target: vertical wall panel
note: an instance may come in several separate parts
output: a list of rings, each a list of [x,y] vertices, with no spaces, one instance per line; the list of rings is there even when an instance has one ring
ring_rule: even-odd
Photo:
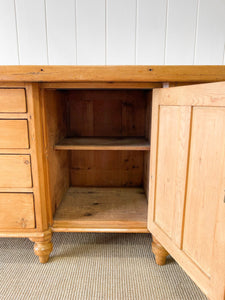
[[[0,65],[21,64],[48,64],[55,65],[59,64],[68,65],[78,64],[83,65],[99,65],[160,64],[170,65],[201,64],[205,65],[210,64],[225,65],[225,0],[95,0],[0,0]]]
[[[7,65],[18,64],[19,62],[18,58],[18,54],[17,35],[16,30],[15,13],[14,0],[0,0],[0,55],[0,64],[3,65]]]
[[[198,0],[169,0],[168,11],[167,39],[166,40],[166,49],[165,64],[169,65],[174,64],[191,65],[194,61],[195,37],[195,33],[197,14]]]
[[[75,0],[68,0],[64,1],[60,0],[46,0],[47,31],[48,43],[49,64],[64,65],[70,65],[76,64],[76,39],[75,16]]]
[[[201,0],[200,3],[199,16],[197,36],[196,55],[195,60],[195,64],[222,64],[223,60],[225,40],[225,0]]]
[[[166,16],[167,0],[157,0],[159,1],[151,0],[138,0],[137,13],[137,41],[136,50],[137,48],[136,59],[137,57],[136,63],[140,65],[147,64],[157,64],[159,65],[164,64],[165,46],[165,38],[166,20]]]
[[[105,64],[105,0],[76,0],[77,2],[76,11],[77,9],[77,63],[81,65],[98,65]]]
[[[113,65],[115,64],[120,65],[124,65],[135,64],[136,32],[136,0],[107,0],[107,56],[107,65]]]
[[[16,5],[17,23],[19,44],[20,62],[23,65],[29,64],[33,65],[38,64],[48,64],[47,53],[46,33],[45,18],[45,4],[44,0],[16,0]]]

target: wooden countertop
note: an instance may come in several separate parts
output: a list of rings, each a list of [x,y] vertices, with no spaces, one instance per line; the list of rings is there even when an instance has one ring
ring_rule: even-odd
[[[149,65],[141,66],[49,66],[0,66],[0,82],[17,82],[21,81],[28,82],[103,82],[182,82],[206,82],[225,81],[225,66],[147,66]]]

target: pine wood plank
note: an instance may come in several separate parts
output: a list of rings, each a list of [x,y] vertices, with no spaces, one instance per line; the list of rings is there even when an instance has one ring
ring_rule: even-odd
[[[0,193],[0,229],[10,228],[11,229],[18,229],[22,228],[25,229],[30,228],[34,228],[35,226],[34,210],[33,195],[32,193]]]
[[[44,82],[39,84],[41,88],[54,89],[145,89],[160,88],[162,87],[162,83],[158,82]]]
[[[22,154],[31,154],[32,152],[33,151],[29,148],[25,149],[17,148],[0,148],[0,155],[3,154],[19,154],[17,153]]]
[[[191,114],[191,106],[161,106],[159,115],[160,121],[158,136],[158,142],[159,140],[157,155],[157,170],[155,175],[157,179],[156,186],[156,192],[157,197],[154,210],[154,220],[179,248],[181,247],[182,228],[184,205],[185,198],[186,176],[188,160],[189,138]]]
[[[73,228],[94,228],[104,232],[106,228],[126,230],[143,230],[143,232],[147,232],[147,201],[143,188],[75,188],[73,187],[68,190],[56,212],[54,219],[53,228],[65,228],[65,232]]]
[[[0,81],[23,81],[36,82],[41,81],[60,82],[108,82],[106,81],[115,82],[175,82],[173,81],[182,82],[188,81],[193,82],[206,82],[225,81],[225,66],[160,66],[149,65],[139,66],[59,66],[35,65],[33,66],[26,65],[22,66],[0,66]]]
[[[47,174],[48,174],[46,180],[48,187],[48,196],[51,214],[50,219],[52,224],[52,216],[55,212],[55,208],[59,205],[63,195],[69,187],[69,153],[66,151],[55,151],[54,146],[58,140],[62,140],[66,133],[66,124],[67,122],[65,118],[66,108],[66,102],[63,96],[59,91],[51,90],[41,90],[41,96],[42,116],[44,141],[44,145],[47,154],[45,162],[45,166]]]
[[[17,113],[9,112],[11,113],[3,112],[1,113],[0,111],[0,119],[4,119],[17,120],[26,119],[30,118],[30,114],[28,113]]]
[[[15,112],[19,113],[23,112],[26,112],[26,105],[25,90],[23,89],[0,89],[0,112],[8,112],[6,113]]]
[[[12,82],[6,81],[8,82],[1,81],[0,84],[0,88],[2,88],[7,89],[5,88],[14,89],[21,88],[25,88],[25,83],[21,81],[16,82]]]
[[[91,138],[87,137],[89,138],[66,138],[64,139],[59,143],[55,145],[55,149],[58,150],[138,150],[150,150],[150,142],[143,138]]]
[[[133,187],[142,186],[143,182],[144,153],[144,151],[99,151],[79,150],[77,151],[71,151],[70,179],[72,186],[113,187]]]
[[[45,232],[41,232],[35,227],[36,228],[16,229],[10,229],[6,228],[4,229],[0,229],[0,237],[17,238],[21,237],[22,238],[43,238],[43,237],[45,234]]]
[[[216,82],[209,84],[198,84],[186,86],[173,87],[169,88],[159,89],[155,89],[153,92],[153,98],[157,97],[160,105],[190,105],[191,102],[195,106],[219,106],[223,107],[225,102],[225,81],[221,82]]]
[[[217,221],[217,216],[218,202],[223,201],[225,184],[224,180],[225,156],[225,107],[193,107],[192,135],[190,149],[189,167],[187,189],[186,206],[184,228],[183,251],[187,253],[190,258],[211,278],[213,245],[215,230],[215,225]]]
[[[75,136],[82,137],[117,137],[121,136],[128,137],[145,137],[146,107],[147,92],[140,90],[72,90],[64,93],[68,99],[68,113],[67,118],[69,121],[69,130],[68,134],[71,138]]]
[[[21,187],[13,187],[13,189],[10,187],[6,188],[8,187],[0,187],[0,193],[9,193],[13,191],[13,193],[29,193],[33,192],[33,187],[25,187],[27,188]]]
[[[29,148],[28,131],[28,124],[27,120],[0,120],[0,148],[18,148],[25,149]]]
[[[118,226],[117,229],[115,226],[111,226],[93,227],[84,226],[70,227],[72,228],[66,227],[67,225],[66,223],[64,227],[62,222],[60,226],[61,227],[51,227],[51,231],[54,232],[95,232],[118,233],[149,233],[149,231],[146,226],[145,228],[141,227],[139,229],[136,225],[135,229],[133,226],[129,227],[128,224],[127,224],[124,229],[122,226]],[[0,231],[0,235],[1,237],[1,233]]]
[[[41,109],[41,101],[39,91],[39,85],[36,83],[27,83],[26,88],[27,100],[29,115],[28,122],[29,120],[29,137],[31,152],[31,162],[32,182],[34,197],[35,204],[36,226],[38,231],[42,231],[48,230],[49,226],[48,213],[48,204],[46,198],[46,191],[47,187],[46,171],[44,163],[44,155],[46,154],[46,150],[43,143],[43,126],[42,119],[43,113]]]
[[[28,187],[32,187],[31,170],[31,162],[30,155],[0,155],[0,187],[2,188],[19,187],[27,188]]]

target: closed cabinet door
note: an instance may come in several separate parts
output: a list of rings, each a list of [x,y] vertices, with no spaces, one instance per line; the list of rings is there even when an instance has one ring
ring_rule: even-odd
[[[148,223],[149,229],[155,237],[175,259],[210,299],[224,300],[225,294],[225,82],[161,89],[156,89],[153,94],[152,127],[150,176],[150,193]]]

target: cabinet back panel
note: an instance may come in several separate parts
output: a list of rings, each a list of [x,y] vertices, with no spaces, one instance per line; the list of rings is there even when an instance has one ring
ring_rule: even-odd
[[[78,186],[115,187],[119,187],[124,186],[131,187],[135,186],[135,187],[143,185],[143,179],[144,151],[72,151],[71,154],[71,170],[70,168],[71,184],[73,186]]]
[[[78,90],[67,92],[68,102],[68,136],[106,136],[110,137],[133,136],[137,136],[144,137],[146,133],[146,99],[147,91],[141,90]]]

